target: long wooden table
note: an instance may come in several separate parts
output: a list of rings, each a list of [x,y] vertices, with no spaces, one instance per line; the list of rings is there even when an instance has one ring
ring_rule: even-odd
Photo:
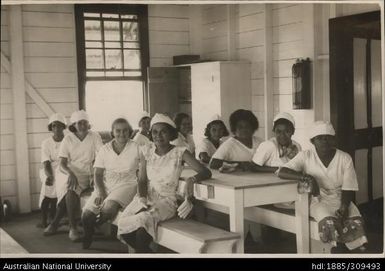
[[[308,194],[297,194],[297,181],[293,180],[284,180],[271,173],[234,172],[229,174],[220,173],[219,171],[213,170],[211,179],[203,181],[194,185],[194,197],[204,202],[206,207],[225,213],[229,213],[230,225],[230,230],[240,234],[241,238],[236,246],[237,253],[244,253],[244,219],[253,220],[253,217],[248,216],[247,208],[261,205],[295,201],[296,239],[298,253],[309,253],[309,223]],[[182,173],[182,179],[197,174],[191,169],[185,168]]]

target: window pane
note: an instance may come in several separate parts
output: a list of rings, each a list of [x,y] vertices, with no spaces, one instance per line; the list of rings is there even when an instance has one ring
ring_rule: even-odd
[[[104,31],[105,37],[104,37],[106,41],[119,41],[120,39],[120,35],[119,28],[120,30],[119,23],[120,22],[110,21],[104,21]]]
[[[102,48],[102,42],[86,42],[86,48],[93,47]]]
[[[123,41],[138,41],[138,23],[134,22],[123,22]]]
[[[139,69],[141,68],[140,59],[140,51],[138,50],[124,50],[124,63],[125,69]]]
[[[84,16],[87,17],[100,17],[100,13],[86,13],[88,12],[84,13]]]
[[[121,43],[119,42],[105,42],[105,48],[121,48]]]
[[[102,16],[104,18],[119,18],[119,14],[109,14],[103,13]]]
[[[142,76],[142,73],[139,71],[124,71],[124,76],[133,77],[137,77]]]
[[[106,69],[121,69],[122,67],[121,50],[105,50],[106,64]]]
[[[104,72],[103,72],[87,71],[86,74],[87,77],[103,77],[105,76]]]
[[[101,40],[101,25],[100,21],[92,20],[85,20],[84,24],[85,30],[85,40]]]
[[[106,71],[106,76],[121,77],[123,76],[123,71]]]
[[[112,122],[119,117],[124,117],[135,127],[143,109],[143,83],[140,81],[118,81],[87,81],[85,89],[86,109],[90,117],[90,124],[92,125],[92,129],[96,131],[110,131]]]
[[[124,42],[123,45],[124,48],[137,49],[141,46],[140,45],[138,42]]]
[[[103,69],[103,54],[101,49],[86,49],[86,68],[89,69]]]
[[[124,19],[137,19],[137,15],[121,15],[121,18]]]

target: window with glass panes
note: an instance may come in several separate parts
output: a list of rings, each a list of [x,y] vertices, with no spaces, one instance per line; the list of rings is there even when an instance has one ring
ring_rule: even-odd
[[[110,120],[116,115],[126,116],[125,108],[132,109],[130,113],[133,120],[138,110],[143,110],[144,98],[144,92],[146,85],[146,70],[149,61],[147,9],[146,5],[111,5],[92,4],[88,5],[75,5],[76,25],[76,34],[79,89],[79,107],[87,110],[96,121],[111,113]],[[101,108],[108,109],[101,113]],[[99,126],[107,127],[107,123]]]

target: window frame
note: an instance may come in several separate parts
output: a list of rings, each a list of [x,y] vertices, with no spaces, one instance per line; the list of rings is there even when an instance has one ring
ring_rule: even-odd
[[[130,4],[75,4],[75,20],[76,40],[77,62],[78,83],[79,109],[85,109],[85,88],[87,79],[86,72],[85,36],[84,25],[84,21],[83,12],[90,12],[113,13],[123,12],[122,11],[138,16],[140,53],[141,67],[141,76],[134,77],[130,78],[117,76],[105,78],[104,76],[99,78],[95,77],[90,80],[95,81],[132,80],[143,81],[143,92],[144,106],[145,104],[145,98],[147,90],[147,67],[149,67],[149,39],[148,16],[148,5]]]

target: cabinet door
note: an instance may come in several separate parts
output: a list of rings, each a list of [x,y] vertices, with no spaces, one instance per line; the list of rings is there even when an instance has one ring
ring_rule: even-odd
[[[156,113],[161,113],[169,115],[171,118],[178,110],[178,72],[176,68],[168,67],[148,67],[148,83],[147,98],[148,110],[151,115],[153,115]]]
[[[193,64],[191,70],[191,81],[192,103],[192,109],[193,131],[194,139],[198,141],[202,137],[204,136],[204,130],[210,117],[211,117],[215,114],[221,114],[220,91],[220,82],[219,65],[217,61],[213,63],[207,63]]]

